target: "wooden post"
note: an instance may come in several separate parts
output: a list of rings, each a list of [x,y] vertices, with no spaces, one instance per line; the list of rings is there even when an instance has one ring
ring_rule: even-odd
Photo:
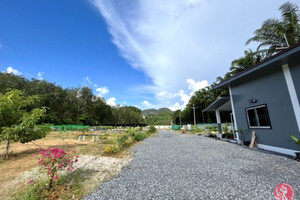
[[[256,135],[254,130],[252,133],[252,137],[251,142],[249,146],[251,148],[257,148],[257,140]]]

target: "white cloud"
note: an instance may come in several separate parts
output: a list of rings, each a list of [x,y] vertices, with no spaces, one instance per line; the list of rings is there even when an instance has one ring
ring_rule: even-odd
[[[174,102],[171,100],[175,100],[177,102],[174,104],[170,104],[169,108],[172,110],[181,109],[183,109],[188,103],[192,95],[197,91],[208,86],[209,85],[207,80],[200,81],[196,81],[193,79],[188,79],[186,80],[187,88],[189,88],[185,91],[186,90],[180,90],[176,92],[172,92],[162,91],[156,93],[155,96],[158,101],[163,102]],[[180,100],[182,104],[178,103],[178,100]],[[190,92],[185,92],[188,91]]]
[[[121,52],[122,56],[126,58],[134,68],[141,69],[153,80],[154,85],[163,90],[171,91],[175,88],[180,88],[188,77],[196,78],[199,73],[199,59],[209,60],[211,52],[203,49],[200,38],[204,39],[201,35],[201,29],[194,25],[199,23],[199,17],[201,17],[201,11],[205,5],[205,1],[193,0],[167,0],[163,2],[156,0],[139,1],[130,3],[131,8],[127,12],[127,7],[125,3],[115,1],[93,0],[91,1],[99,10],[107,22],[114,42]]]
[[[106,94],[110,93],[109,92],[109,89],[106,87],[99,87],[101,88],[97,88],[96,91],[97,92],[98,92],[97,96],[102,97]]]
[[[155,105],[171,106],[177,104],[186,104],[188,97],[197,90],[207,86],[209,82],[215,81],[217,76],[223,76],[229,69],[231,61],[243,55],[244,50],[250,47],[255,49],[257,46],[245,46],[245,42],[252,36],[254,30],[260,27],[262,22],[268,18],[278,16],[278,7],[285,2],[268,0],[262,1],[242,1],[230,0],[226,1],[206,0],[129,0],[125,1],[109,0],[90,0],[107,22],[109,31],[112,36],[112,41],[118,48],[122,55],[135,69],[139,69],[152,79],[153,85],[140,86],[136,91],[143,93],[153,94],[158,102],[152,102]],[[256,15],[253,19],[253,10],[256,10]],[[195,81],[197,80],[207,80],[205,81]]]
[[[92,85],[92,83],[89,78],[88,76],[84,79],[89,83],[87,84]]]
[[[38,80],[44,80],[43,76],[44,72],[38,72],[37,77]]]
[[[112,97],[110,98],[105,102],[109,105],[112,106],[117,106],[116,102],[116,98]]]
[[[85,80],[81,83],[85,86],[92,86],[93,84],[89,77],[87,75],[84,79]]]
[[[196,91],[206,87],[209,86],[208,81],[206,80],[196,82],[195,80],[191,79],[187,79],[187,82],[189,90],[191,90],[191,95]]]
[[[145,99],[142,103],[142,105],[146,107],[146,108],[150,108],[154,106],[146,100]]]
[[[176,103],[168,108],[173,111],[180,109],[178,110],[180,110],[184,109],[183,108],[182,104],[181,106],[177,101]]]
[[[10,73],[16,75],[22,75],[22,73],[18,71],[19,70],[12,68],[14,67],[9,66],[8,68],[7,66],[6,73]]]

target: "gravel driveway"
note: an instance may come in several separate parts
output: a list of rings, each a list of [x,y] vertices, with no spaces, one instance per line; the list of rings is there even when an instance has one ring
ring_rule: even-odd
[[[274,190],[277,185],[281,183],[287,183],[294,187],[295,195],[294,199],[300,199],[300,163],[285,157],[242,147],[238,145],[216,140],[202,136],[175,133],[170,131],[159,131],[159,133],[153,137],[145,140],[134,148],[135,155],[130,164],[121,171],[121,173],[114,178],[102,184],[96,192],[85,198],[88,199],[137,199],[139,200],[150,199],[249,199],[261,200],[270,199],[274,200]]]

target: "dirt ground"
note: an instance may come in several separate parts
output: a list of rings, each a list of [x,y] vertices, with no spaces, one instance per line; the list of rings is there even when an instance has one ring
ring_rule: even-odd
[[[52,148],[54,147],[66,149],[67,152],[73,150],[75,150],[80,156],[80,158],[77,167],[87,169],[93,168],[97,175],[95,175],[97,181],[103,181],[110,175],[116,174],[131,157],[123,153],[113,156],[118,158],[108,157],[103,157],[105,144],[102,144],[101,141],[93,142],[91,136],[86,137],[86,141],[78,141],[78,135],[81,133],[59,133],[50,133],[46,138],[34,141],[34,143],[28,143],[24,144],[18,143],[12,143],[10,147],[10,157],[6,160],[0,160],[0,171],[2,172],[0,178],[0,199],[8,199],[19,187],[23,187],[34,175],[38,173],[37,166],[37,159],[33,156],[38,154],[40,148]],[[4,152],[4,142],[0,146],[0,153]],[[116,138],[116,135],[109,135],[107,139]],[[103,135],[104,133],[100,132],[95,134]]]

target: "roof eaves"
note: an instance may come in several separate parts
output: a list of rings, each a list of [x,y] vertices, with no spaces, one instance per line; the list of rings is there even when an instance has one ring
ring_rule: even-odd
[[[215,105],[213,104],[215,104],[219,101],[225,99],[231,100],[230,99],[230,97],[228,96],[218,96],[215,100],[215,101],[211,103],[208,107],[203,110],[203,112],[208,112],[206,111],[210,110],[211,107]]]
[[[272,56],[253,66],[249,68],[230,78],[220,83],[213,86],[213,89],[221,88],[226,86],[227,88],[230,83],[243,77],[268,65],[272,63],[282,59],[298,51],[300,51],[300,43],[298,43],[286,49],[281,51],[278,53]]]

